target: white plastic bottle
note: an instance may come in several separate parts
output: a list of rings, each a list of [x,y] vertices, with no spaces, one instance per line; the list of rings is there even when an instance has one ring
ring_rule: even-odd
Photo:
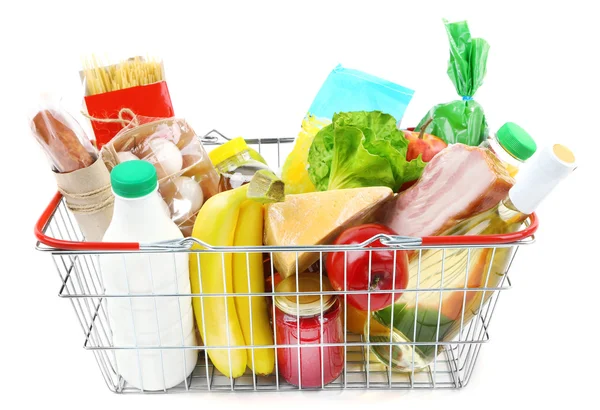
[[[106,297],[108,317],[112,332],[113,346],[117,348],[196,346],[196,340],[193,324],[191,297],[159,296],[155,297]],[[182,238],[181,232],[165,213],[157,189],[157,178],[154,166],[148,162],[135,160],[117,165],[111,172],[111,183],[115,198],[113,218],[103,238],[103,242],[152,242]],[[106,295],[151,294],[190,294],[188,255],[184,253],[133,253],[129,254],[106,254],[100,256],[100,268]],[[115,349],[116,371],[131,385],[142,390],[163,390],[180,384],[193,370],[196,364],[198,351],[193,349]]]

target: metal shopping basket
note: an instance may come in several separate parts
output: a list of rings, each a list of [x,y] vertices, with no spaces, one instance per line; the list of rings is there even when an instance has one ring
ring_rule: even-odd
[[[498,235],[412,238],[387,236],[379,238],[388,250],[406,250],[412,253],[416,266],[416,277],[402,293],[415,302],[407,333],[415,334],[408,341],[395,338],[395,326],[389,326],[389,334],[371,334],[372,316],[366,315],[365,333],[359,334],[348,331],[348,297],[353,291],[312,292],[320,297],[335,293],[341,302],[344,331],[343,339],[339,344],[324,343],[323,337],[311,346],[321,350],[336,346],[343,350],[343,370],[335,380],[309,389],[379,389],[462,388],[469,382],[482,345],[489,340],[489,326],[501,292],[511,287],[508,271],[519,246],[532,243],[538,224],[536,216],[532,215],[523,230],[515,233]],[[198,352],[198,364],[180,385],[160,391],[169,392],[208,391],[259,391],[306,390],[306,386],[290,384],[278,371],[277,354],[274,373],[266,376],[258,375],[249,369],[239,378],[227,378],[213,366],[207,353],[208,349],[234,349],[226,346],[153,346],[135,347],[114,345],[106,305],[111,298],[124,297],[105,293],[100,272],[99,258],[102,254],[161,253],[193,252],[242,253],[261,252],[270,260],[275,252],[318,252],[320,257],[329,252],[363,252],[371,240],[357,246],[247,247],[212,247],[207,243],[202,250],[189,250],[195,240],[188,238],[181,241],[151,244],[127,243],[99,243],[85,242],[72,215],[60,194],[56,194],[35,226],[38,250],[50,253],[61,281],[59,297],[69,300],[75,312],[84,336],[84,349],[92,351],[107,385],[111,391],[119,393],[147,392],[128,383],[119,373],[114,352],[127,349],[136,351],[176,349],[182,353],[191,350]],[[280,166],[281,151],[295,140],[273,139],[247,140],[264,155],[270,149]],[[189,297],[204,299],[211,297],[234,297],[230,294],[205,295],[204,294],[145,294],[125,295],[129,299],[142,298]],[[201,139],[207,149],[227,139],[214,129]],[[456,307],[452,323],[446,321],[443,302],[451,293]],[[245,296],[262,296],[268,299],[273,329],[276,333],[274,294],[271,289],[264,293]],[[481,256],[484,251],[487,261],[475,282],[470,262]],[[427,323],[421,320],[426,306],[418,301],[423,300],[437,300]],[[393,351],[403,355],[409,366],[399,370],[390,359]],[[451,280],[453,265],[465,270],[459,286]],[[433,257],[439,258],[439,280],[430,281]],[[431,362],[420,363],[415,358],[415,352],[430,352]],[[272,347],[278,352],[282,349],[295,349],[299,361],[301,349],[275,342]],[[275,272],[272,261],[266,275],[273,284]],[[418,337],[428,325],[429,338]],[[324,270],[322,261],[317,268],[322,275]],[[321,381],[325,363],[321,360]],[[390,324],[395,322],[392,308]],[[459,260],[462,265],[452,264],[452,260]],[[253,351],[257,346],[242,346]]]

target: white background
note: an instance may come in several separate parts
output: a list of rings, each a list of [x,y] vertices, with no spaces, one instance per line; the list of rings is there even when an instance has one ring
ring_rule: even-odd
[[[72,2],[54,0],[36,4],[27,1],[3,2],[0,8],[0,129],[2,190],[0,236],[2,260],[0,282],[0,378],[2,382],[1,407],[124,408],[208,408],[227,405],[254,408],[333,406],[352,408],[384,407],[422,409],[504,408],[519,405],[570,409],[596,399],[598,386],[598,279],[600,272],[596,234],[598,230],[598,173],[599,107],[598,18],[586,2],[486,2],[382,2],[378,1],[218,2],[135,2],[118,1]],[[483,348],[470,385],[462,391],[311,393],[307,394],[115,395],[106,389],[91,352],[82,349],[83,337],[69,303],[56,297],[60,284],[49,255],[34,252],[33,224],[56,188],[46,161],[28,129],[26,116],[41,90],[59,90],[77,109],[81,101],[78,76],[81,57],[92,52],[120,57],[148,52],[163,57],[175,111],[189,120],[199,134],[216,128],[231,136],[296,136],[302,118],[328,72],[339,63],[371,73],[417,90],[402,125],[414,125],[432,105],[457,98],[446,72],[448,45],[441,18],[468,20],[473,35],[485,38],[491,45],[486,81],[475,97],[483,105],[492,130],[509,120],[523,125],[541,145],[560,141],[572,147],[580,166],[538,210],[541,221],[537,244],[521,250],[512,268],[513,290],[503,293],[491,329],[491,342]]]

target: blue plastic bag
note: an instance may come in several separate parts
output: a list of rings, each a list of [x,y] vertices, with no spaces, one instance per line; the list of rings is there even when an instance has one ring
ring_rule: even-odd
[[[309,109],[309,114],[320,119],[331,119],[335,113],[355,111],[379,111],[392,115],[396,120],[400,121],[406,109],[414,94],[413,90],[363,72],[338,65],[331,72],[320,89]]]

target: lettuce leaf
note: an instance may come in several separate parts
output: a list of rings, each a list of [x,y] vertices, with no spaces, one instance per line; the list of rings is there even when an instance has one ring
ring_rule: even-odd
[[[315,187],[319,191],[323,191],[327,190],[331,165],[333,158],[334,132],[333,124],[330,124],[319,131],[315,136],[309,149],[308,158],[308,171],[309,177]]]
[[[363,145],[363,141],[373,137],[373,131],[368,128],[364,129],[364,134],[358,127],[335,127],[334,132],[334,147],[331,165],[331,175],[326,189],[338,189],[377,186],[393,186],[395,182],[393,176],[392,168],[386,159],[370,153]]]
[[[308,154],[309,176],[318,191],[337,189],[377,186],[388,186],[396,192],[403,183],[419,179],[425,165],[420,157],[410,162],[406,160],[408,141],[396,126],[396,121],[393,116],[377,111],[367,112],[361,111],[335,114],[331,124],[319,131],[315,137]]]

